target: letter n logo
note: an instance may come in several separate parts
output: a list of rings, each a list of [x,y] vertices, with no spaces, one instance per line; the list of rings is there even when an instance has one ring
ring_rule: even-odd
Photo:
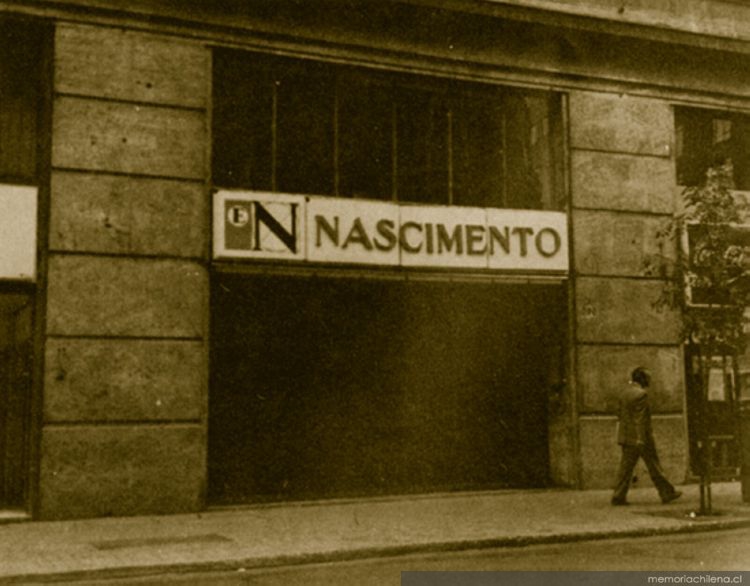
[[[243,257],[268,258],[286,258],[299,260],[304,258],[304,208],[305,202],[304,197],[260,194],[251,198],[228,198],[224,200],[223,210],[224,216],[224,244],[227,251],[234,251]]]

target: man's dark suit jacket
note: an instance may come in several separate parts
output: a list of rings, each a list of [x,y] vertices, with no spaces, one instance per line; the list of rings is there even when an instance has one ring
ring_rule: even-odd
[[[643,445],[653,442],[650,411],[646,390],[635,383],[630,382],[623,391],[620,397],[619,419],[618,426],[617,440],[620,445]]]

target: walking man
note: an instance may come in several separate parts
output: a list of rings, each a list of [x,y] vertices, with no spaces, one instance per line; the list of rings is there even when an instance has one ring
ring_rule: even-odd
[[[614,493],[610,502],[614,505],[628,505],[626,498],[635,466],[640,456],[644,460],[651,478],[664,505],[678,498],[682,493],[676,490],[664,475],[659,462],[653,436],[647,390],[650,385],[650,375],[643,366],[632,370],[630,381],[620,396],[620,402],[617,440],[621,447],[622,453]]]

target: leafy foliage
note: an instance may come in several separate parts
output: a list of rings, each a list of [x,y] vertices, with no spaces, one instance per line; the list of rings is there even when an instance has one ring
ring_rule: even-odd
[[[740,226],[746,204],[733,193],[732,170],[729,164],[708,169],[703,185],[687,187],[683,192],[684,210],[669,220],[656,234],[661,252],[646,259],[644,268],[646,275],[663,278],[665,284],[655,306],[681,310],[683,341],[699,343],[705,346],[728,346],[741,352],[745,345],[745,309],[750,302],[750,231]]]

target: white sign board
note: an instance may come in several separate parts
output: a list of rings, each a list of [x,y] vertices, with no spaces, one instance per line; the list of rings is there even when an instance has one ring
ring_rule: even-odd
[[[399,223],[399,205],[379,201],[345,200],[345,206],[341,204],[342,198],[309,198],[307,205],[307,260],[313,262],[328,262],[362,264],[399,265],[399,249],[396,245],[395,230]]]
[[[222,192],[222,197],[214,198],[214,249],[230,251],[232,257],[243,258],[284,259],[305,260],[305,224],[304,220],[305,206],[305,196],[256,194],[251,199],[245,194],[230,192]]]
[[[487,209],[488,234],[490,253],[488,257],[488,268],[496,270],[511,270],[519,266],[533,272],[555,270],[568,271],[568,261],[567,217],[565,213],[530,210],[509,210]]]
[[[36,277],[37,233],[37,188],[28,186],[6,185],[0,184],[0,279],[8,279],[34,281]]]
[[[567,216],[561,212],[399,204],[380,201],[246,192],[220,191],[214,196],[214,259],[270,259],[322,263],[338,263],[414,267],[450,268],[538,273],[566,273],[568,269]]]
[[[487,269],[486,224],[486,211],[482,208],[403,205],[401,209],[401,221],[400,226],[402,265],[409,266]]]

